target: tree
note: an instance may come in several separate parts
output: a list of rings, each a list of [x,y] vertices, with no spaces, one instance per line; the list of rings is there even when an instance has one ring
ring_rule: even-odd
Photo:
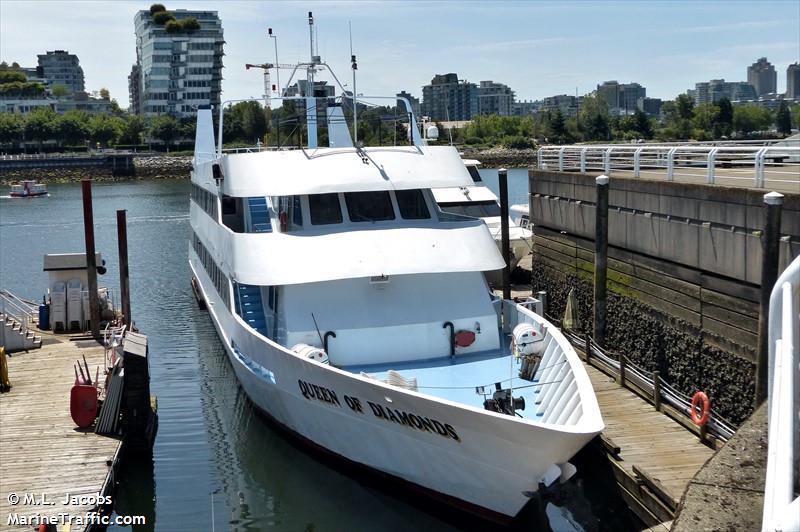
[[[197,19],[193,17],[188,17],[181,22],[182,29],[185,31],[192,32],[200,29],[201,27]]]
[[[650,119],[647,114],[637,108],[634,115],[635,130],[645,139],[652,139],[653,135],[653,127]]]
[[[779,109],[776,114],[775,124],[778,132],[784,135],[790,135],[792,130],[791,115],[786,101],[782,101]]]
[[[716,104],[705,103],[697,106],[694,110],[693,125],[695,129],[704,133],[704,136],[711,137],[718,137],[718,125],[720,108]],[[702,136],[695,134],[696,137]]]
[[[560,109],[558,109],[550,122],[549,126],[551,141],[557,144],[564,144],[574,142],[566,127],[564,117]]]
[[[99,94],[100,98],[108,100],[109,98],[110,100],[110,93],[108,89],[104,87],[100,89]]]
[[[151,5],[149,10],[151,15],[151,16],[158,12],[162,12],[166,11],[165,5],[156,3]]]
[[[150,135],[155,138],[162,141],[166,145],[168,151],[170,143],[180,134],[180,125],[177,119],[168,115],[162,115],[153,118],[150,124],[149,131]]]
[[[91,140],[98,143],[102,146],[105,147],[118,138],[122,128],[121,119],[107,115],[93,115],[89,122],[89,131]]]
[[[54,137],[55,129],[56,114],[51,108],[38,108],[32,111],[25,117],[24,126],[24,131],[26,139],[34,140],[38,141],[40,153],[42,150],[42,145],[44,141]]]
[[[18,82],[22,83],[27,82],[27,77],[24,73],[19,70],[0,67],[0,84],[12,83],[13,82]]]
[[[182,26],[176,19],[170,19],[172,20],[167,20],[165,24],[165,28],[166,32],[171,34],[174,33],[178,33],[182,31]]]
[[[665,102],[662,107],[662,111],[665,117],[666,128],[663,132],[663,136],[667,138],[685,140],[689,138],[693,131],[694,103],[692,99],[685,94],[681,94],[673,101]]]
[[[142,135],[145,131],[145,123],[141,116],[135,115],[127,115],[123,120],[123,124],[120,131],[119,140],[119,144],[136,145],[142,143]]]
[[[167,11],[158,11],[152,15],[152,18],[155,23],[159,25],[165,25],[169,21],[175,21],[175,18],[173,14]]]
[[[727,97],[723,97],[715,103],[719,109],[719,113],[717,118],[720,136],[730,136],[733,130],[733,108],[731,102]]]
[[[15,113],[2,112],[0,115],[0,145],[5,144],[13,144],[22,141],[22,136],[24,128],[24,124],[22,119],[22,115]]]
[[[607,106],[605,101],[592,96],[588,96],[583,99],[577,119],[577,124],[583,136],[583,140],[609,140],[610,136],[610,123]]]
[[[753,132],[758,132],[766,130],[772,122],[772,118],[768,110],[755,105],[742,105],[734,108],[733,125],[736,131],[745,136]]]
[[[57,98],[62,98],[68,96],[70,93],[69,89],[65,86],[60,84],[57,84],[52,87],[51,91],[53,96]]]
[[[78,145],[83,145],[89,134],[89,117],[84,111],[71,110],[58,117],[55,121],[55,134],[57,139],[67,145],[75,146]]]

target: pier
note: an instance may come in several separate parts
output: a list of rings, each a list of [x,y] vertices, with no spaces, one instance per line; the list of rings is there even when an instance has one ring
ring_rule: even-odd
[[[8,369],[12,387],[9,392],[0,394],[0,462],[2,466],[0,477],[0,517],[4,530],[30,530],[39,523],[23,519],[34,515],[58,516],[62,514],[85,520],[93,512],[109,511],[112,505],[98,504],[97,495],[113,497],[116,471],[120,461],[122,446],[122,438],[97,435],[92,428],[82,430],[77,428],[70,415],[70,390],[75,379],[73,364],[85,356],[94,380],[95,367],[105,367],[105,348],[93,340],[45,333],[42,348],[8,355]],[[74,521],[71,530],[91,530],[93,525],[83,526]],[[11,504],[11,493],[19,497],[17,504]],[[56,520],[60,531],[65,521]],[[15,525],[11,516],[16,516],[21,520]],[[78,497],[65,503],[67,495]]]

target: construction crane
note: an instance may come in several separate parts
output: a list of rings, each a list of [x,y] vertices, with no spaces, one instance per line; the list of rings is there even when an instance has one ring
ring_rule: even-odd
[[[265,106],[270,109],[270,97],[275,90],[270,83],[270,69],[278,67],[276,68],[294,69],[297,65],[285,64],[261,63],[263,64],[246,64],[245,66],[248,71],[251,68],[260,68],[264,70],[264,90]],[[282,92],[279,87],[279,92]]]

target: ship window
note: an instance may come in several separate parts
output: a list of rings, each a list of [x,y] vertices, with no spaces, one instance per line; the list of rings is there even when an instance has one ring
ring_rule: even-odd
[[[326,194],[316,194],[308,196],[311,223],[314,225],[335,224],[343,221],[338,195],[335,193],[328,193]]]
[[[395,193],[401,217],[405,219],[430,219],[430,214],[426,202],[421,190],[414,189],[412,190],[397,190]]]
[[[446,203],[440,205],[442,211],[478,218],[485,217],[500,217],[500,207],[495,201],[487,201],[485,202]]]
[[[473,182],[478,183],[482,182],[482,179],[480,175],[476,166],[467,166],[467,169],[469,173],[473,180]]]
[[[389,220],[395,219],[395,215],[392,205],[390,195],[388,191],[371,191],[367,192],[353,192],[344,194],[350,220],[353,222],[369,222]]]

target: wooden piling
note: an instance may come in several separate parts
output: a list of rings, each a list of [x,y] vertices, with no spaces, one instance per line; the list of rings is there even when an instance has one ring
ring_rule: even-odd
[[[94,338],[99,339],[100,311],[98,297],[97,270],[93,221],[92,195],[91,188],[91,180],[82,180],[82,191],[86,257],[89,299],[91,333]]]
[[[129,273],[127,240],[126,209],[117,210],[117,229],[120,271],[120,280],[121,302],[122,311],[124,322],[130,328],[132,323],[130,301]]]
[[[660,411],[661,407],[661,397],[660,372],[656,370],[652,372],[653,386],[653,403],[656,411]]]
[[[782,207],[784,196],[776,191],[764,195],[765,213],[765,225],[761,240],[762,246],[762,264],[758,332],[758,339],[754,407],[756,408],[766,399],[768,392],[768,337],[769,301],[772,290],[778,276],[779,246]]]
[[[593,330],[594,340],[600,347],[605,347],[605,340],[607,309],[607,270],[608,258],[607,254],[608,240],[608,210],[609,180],[607,176],[601,175],[596,178],[596,190],[597,194],[596,209],[595,232],[594,277],[594,313]]]
[[[506,168],[501,168],[498,172],[500,199],[501,215],[501,238],[502,254],[504,262],[504,266],[502,274],[503,294],[503,299],[511,299],[510,278],[510,261],[509,215],[507,172]]]

